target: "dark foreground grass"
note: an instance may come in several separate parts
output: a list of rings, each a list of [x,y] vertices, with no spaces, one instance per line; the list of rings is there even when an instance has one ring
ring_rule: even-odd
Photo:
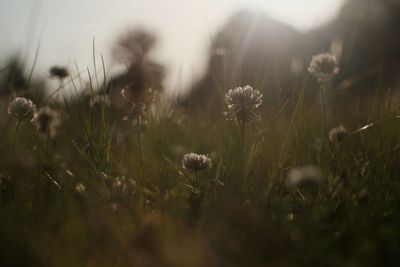
[[[2,100],[0,143],[0,266],[397,266],[400,262],[400,121],[394,118],[399,112],[395,98],[390,102],[373,99],[374,104],[365,103],[363,111],[357,106],[327,112],[327,126],[332,127],[344,124],[352,134],[339,143],[331,143],[324,132],[319,104],[312,104],[305,89],[293,94],[292,98],[271,106],[265,101],[261,120],[248,126],[243,134],[227,121],[221,115],[202,110],[187,112],[174,108],[149,114],[147,124],[123,120],[126,112],[101,104],[90,107],[88,88],[81,96],[57,102],[50,99],[44,101],[61,112],[63,123],[55,140],[39,135],[32,123],[22,123],[15,135],[15,121],[6,114],[7,99]],[[288,172],[293,168],[312,164],[321,170],[324,182],[318,186],[288,188],[285,183]],[[193,186],[194,174],[184,170],[181,165],[182,156],[190,152],[207,154],[212,158],[213,168],[198,172],[199,183]],[[379,122],[369,127],[356,131],[371,122]]]

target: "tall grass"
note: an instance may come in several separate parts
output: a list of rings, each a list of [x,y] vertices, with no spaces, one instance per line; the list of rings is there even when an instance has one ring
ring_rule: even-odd
[[[51,105],[61,113],[63,123],[55,140],[39,135],[31,123],[22,123],[18,130],[18,142],[13,157],[14,130],[4,112],[0,116],[0,266],[378,266],[395,266],[399,261],[400,145],[399,108],[395,97],[390,105],[381,105],[382,99],[373,99],[377,104],[365,104],[365,110],[337,105],[339,110],[320,116],[320,105],[307,90],[307,85],[294,89],[291,99],[284,99],[260,115],[261,120],[251,124],[244,134],[240,134],[221,114],[216,114],[205,109],[186,111],[175,110],[161,114],[149,112],[145,123],[138,116],[134,122],[122,120],[127,112],[105,104],[90,106],[92,95],[105,92],[105,81],[102,86],[95,74],[95,81],[90,80],[87,88],[78,88],[74,77],[64,83],[63,90],[76,90],[76,97],[53,101],[53,94],[37,103]],[[312,164],[321,170],[324,182],[316,188],[287,187],[285,182],[291,169]],[[190,184],[191,174],[181,167],[182,156],[190,152],[207,154],[212,158],[213,168],[196,173],[196,184]],[[338,122],[346,126],[351,133],[341,143],[330,143],[324,126],[335,127]],[[2,111],[8,103],[3,102]]]

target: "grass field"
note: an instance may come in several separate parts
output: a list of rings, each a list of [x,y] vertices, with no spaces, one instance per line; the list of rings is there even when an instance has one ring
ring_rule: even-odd
[[[292,96],[268,107],[268,100],[253,110],[252,121],[228,121],[224,115],[227,107],[222,105],[218,114],[207,109],[189,110],[153,99],[151,103],[146,103],[146,112],[139,104],[130,110],[116,109],[104,97],[94,96],[104,90],[103,83],[92,78],[91,85],[80,87],[76,77],[68,77],[57,94],[47,97],[31,97],[37,109],[48,105],[59,112],[62,122],[52,135],[38,132],[34,122],[20,122],[7,113],[7,107],[14,98],[10,96],[1,98],[0,130],[0,266],[397,266],[400,262],[400,133],[398,100],[395,96],[370,97],[360,104],[346,105],[336,98],[327,97],[323,112],[317,94],[311,94],[306,83],[293,90]],[[182,167],[182,156],[191,152],[207,155],[212,161],[212,168],[195,171]],[[329,137],[329,130],[342,124],[348,130],[337,140]],[[62,90],[74,90],[75,85],[78,92],[70,97],[62,97]],[[231,88],[221,88],[223,95]],[[335,94],[335,87],[329,89]]]

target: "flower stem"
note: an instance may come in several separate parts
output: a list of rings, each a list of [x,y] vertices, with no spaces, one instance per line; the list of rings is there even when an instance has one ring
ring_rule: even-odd
[[[17,121],[14,132],[14,137],[13,152],[15,156],[16,153],[16,147],[18,134],[18,130],[21,123],[20,119],[19,121],[18,119]]]
[[[321,108],[323,119],[323,124],[324,140],[327,136],[328,130],[327,131],[326,112],[326,97],[325,93],[326,87],[325,85],[321,83],[320,94]]]
[[[143,152],[141,143],[140,128],[140,117],[138,114],[136,118],[137,124],[137,139],[139,151],[140,163],[141,163],[142,175],[142,182],[144,182],[145,176],[145,170],[144,165]]]

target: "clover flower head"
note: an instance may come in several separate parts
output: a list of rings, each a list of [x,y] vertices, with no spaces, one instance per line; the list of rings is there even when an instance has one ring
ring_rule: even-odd
[[[254,89],[249,85],[242,87],[238,87],[234,89],[230,89],[225,95],[226,112],[224,113],[227,119],[238,123],[241,119],[244,124],[245,123],[258,118],[255,110],[261,106],[263,100],[263,96],[258,90]]]
[[[348,129],[341,125],[340,126],[333,128],[329,131],[329,138],[330,142],[335,143],[335,144],[339,143],[345,139],[348,135]]]
[[[314,166],[310,165],[307,166],[299,167],[294,168],[290,170],[287,176],[286,182],[286,186],[290,188],[301,188],[320,185],[323,181],[322,173],[321,173],[320,169]]]
[[[183,156],[182,163],[183,168],[190,171],[195,171],[207,169],[212,167],[212,160],[208,156],[200,154],[192,153],[188,153]]]
[[[23,97],[17,97],[10,103],[7,110],[9,115],[10,115],[16,118],[20,121],[32,121],[35,115],[36,111],[36,107],[34,103],[30,100]]]
[[[322,53],[317,55],[313,56],[309,67],[308,70],[311,74],[315,76],[320,83],[329,81],[339,72],[339,68],[337,59],[335,55],[330,53]]]
[[[46,135],[52,138],[54,138],[57,134],[58,129],[61,124],[61,117],[59,112],[48,106],[43,106],[45,107],[40,108],[35,117],[34,118],[34,122],[38,131],[41,133]]]

